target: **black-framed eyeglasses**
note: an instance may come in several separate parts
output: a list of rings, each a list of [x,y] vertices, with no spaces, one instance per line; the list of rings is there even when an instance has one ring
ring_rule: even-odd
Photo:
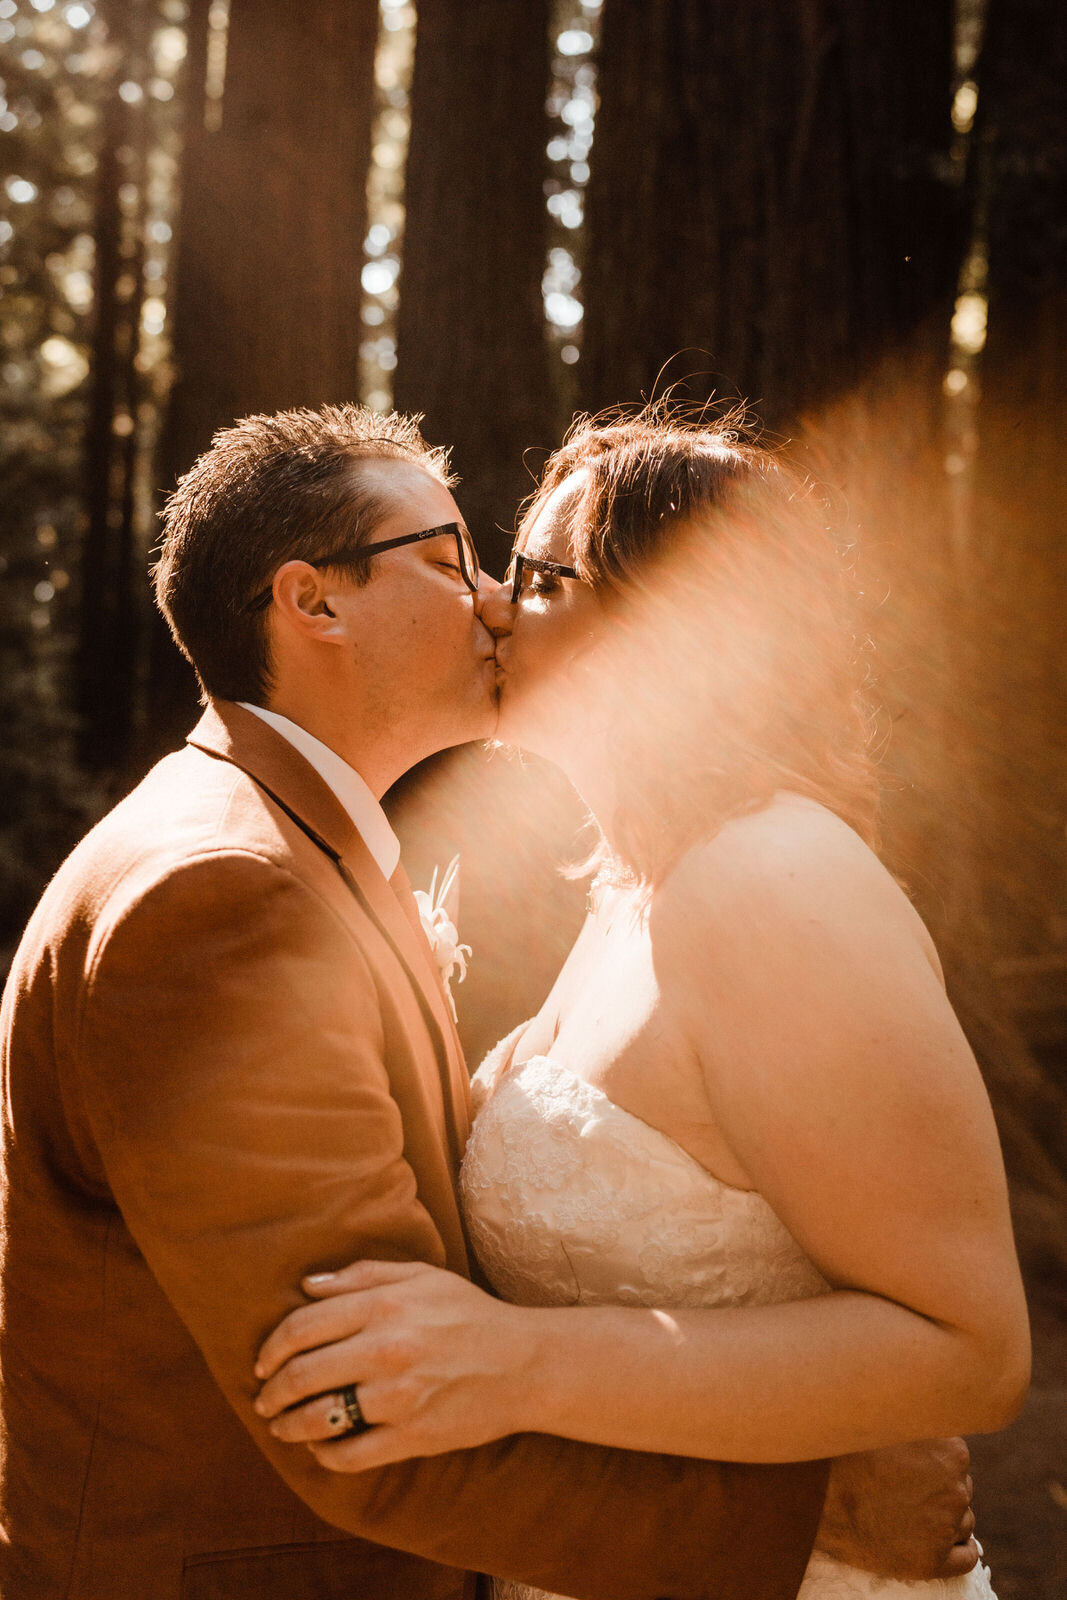
[[[414,532],[391,539],[359,546],[347,547],[311,561],[307,564],[316,567],[340,566],[354,564],[375,554],[408,545],[447,535],[455,538],[458,568],[465,584],[472,593],[476,593],[479,587],[480,569],[478,554],[471,535],[465,524],[454,522]],[[263,610],[270,603],[273,592],[272,584],[258,594],[245,608],[249,611]]]
[[[532,557],[516,552],[513,556],[504,579],[505,585],[511,585],[510,604],[517,605],[524,587],[524,574],[528,572],[534,574],[539,573],[547,576],[572,578],[576,579],[580,576],[575,569],[550,560]]]

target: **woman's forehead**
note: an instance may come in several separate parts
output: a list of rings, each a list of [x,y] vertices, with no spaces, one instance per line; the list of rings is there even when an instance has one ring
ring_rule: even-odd
[[[525,555],[569,564],[568,558],[572,554],[571,531],[574,512],[588,481],[588,471],[583,468],[567,476],[537,508],[535,514],[520,527],[517,547]]]

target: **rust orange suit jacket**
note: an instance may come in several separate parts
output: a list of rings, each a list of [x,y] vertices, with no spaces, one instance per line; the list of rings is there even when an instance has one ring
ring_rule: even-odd
[[[468,1271],[454,1180],[468,1124],[467,1076],[428,948],[328,786],[286,742],[246,710],[223,702],[210,707],[183,751],[168,757],[81,844],[51,883],[25,934],[5,993],[3,1464],[0,1592],[6,1600],[451,1600],[474,1595],[477,1572],[495,1572],[588,1600],[792,1600],[819,1517],[826,1468],[720,1466],[529,1435],[354,1477],[326,1473],[303,1447],[277,1443],[253,1412],[253,1357],[265,1333],[298,1302],[300,1275],[368,1256],[421,1259]]]

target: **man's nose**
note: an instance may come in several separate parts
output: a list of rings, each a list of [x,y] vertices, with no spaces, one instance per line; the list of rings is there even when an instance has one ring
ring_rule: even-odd
[[[478,589],[474,596],[475,611],[484,626],[496,637],[501,637],[512,631],[515,609],[510,602],[510,587],[499,582],[483,572],[480,576]]]

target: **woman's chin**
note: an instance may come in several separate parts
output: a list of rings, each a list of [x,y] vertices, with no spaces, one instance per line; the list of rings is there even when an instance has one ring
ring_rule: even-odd
[[[509,695],[505,692],[501,698],[496,729],[493,742],[498,745],[519,749],[554,761],[558,759],[557,740],[553,740],[551,718],[534,703],[530,703],[534,697],[519,695]]]

